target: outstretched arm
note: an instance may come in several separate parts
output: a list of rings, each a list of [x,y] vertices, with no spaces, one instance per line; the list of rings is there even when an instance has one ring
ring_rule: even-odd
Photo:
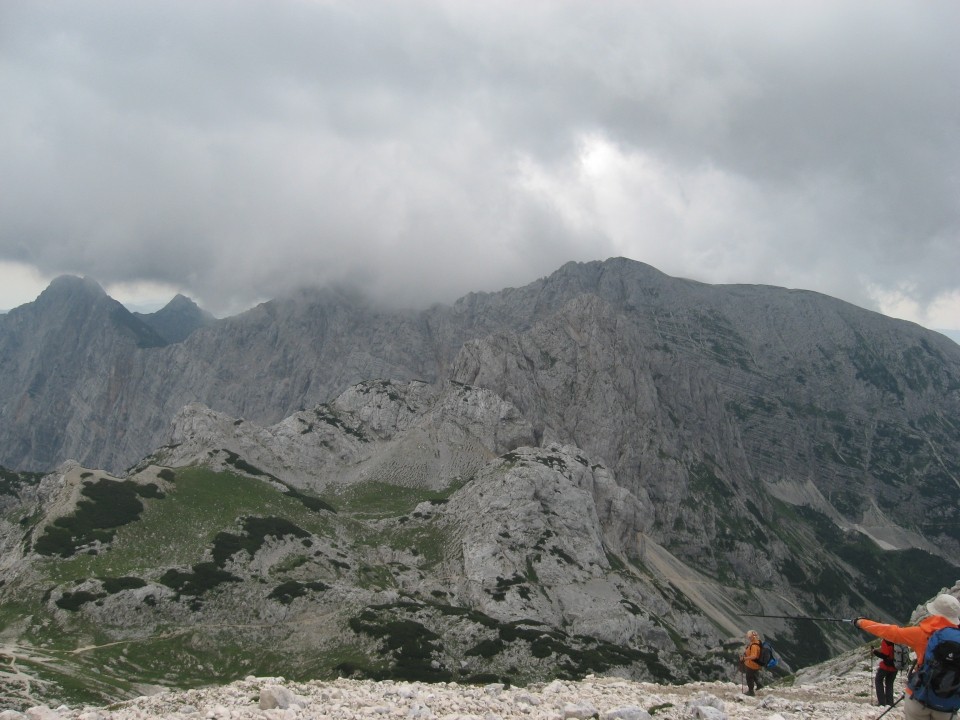
[[[921,628],[914,626],[904,627],[876,622],[865,618],[857,618],[853,624],[859,629],[876,636],[897,644],[908,645],[916,650],[917,646],[925,644],[927,635]]]

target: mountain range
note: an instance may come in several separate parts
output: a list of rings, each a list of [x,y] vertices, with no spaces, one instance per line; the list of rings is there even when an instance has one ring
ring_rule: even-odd
[[[59,277],[37,300],[0,317],[0,463],[6,466],[0,498],[2,640],[32,649],[19,659],[43,673],[85,673],[106,654],[101,697],[121,697],[137,684],[187,685],[283,667],[289,676],[340,672],[382,677],[524,680],[610,671],[663,680],[722,677],[741,630],[752,625],[775,638],[788,666],[807,665],[858,642],[842,624],[757,616],[908,618],[917,601],[955,583],[960,535],[960,347],[942,335],[814,293],[762,286],[713,286],[667,276],[642,263],[616,259],[567,266],[526,286],[479,294],[423,310],[394,310],[341,290],[304,290],[217,321],[182,296],[154,315],[131,314],[90,279]]]

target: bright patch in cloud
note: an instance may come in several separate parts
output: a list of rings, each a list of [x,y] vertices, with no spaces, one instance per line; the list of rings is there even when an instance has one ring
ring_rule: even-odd
[[[181,291],[171,285],[159,282],[147,281],[117,282],[106,287],[105,291],[113,298],[132,311],[147,313],[155,312],[168,304],[173,297]]]
[[[650,153],[621,147],[599,134],[583,136],[577,156],[566,166],[545,166],[527,157],[520,165],[521,187],[548,204],[570,229],[583,236],[596,235],[605,239],[606,245],[598,250],[598,256],[621,255],[648,263],[669,274],[718,282],[764,281],[773,284],[781,277],[769,270],[770,261],[781,253],[776,246],[781,235],[770,221],[774,211],[752,183],[706,162],[690,168],[668,163]]]
[[[0,312],[12,309],[36,298],[46,287],[52,278],[42,275],[34,267],[17,262],[7,261],[0,261]]]

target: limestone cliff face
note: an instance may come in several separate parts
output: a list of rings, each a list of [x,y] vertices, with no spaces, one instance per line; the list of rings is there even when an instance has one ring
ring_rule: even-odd
[[[32,303],[19,307],[0,317],[0,443],[3,447],[3,466],[47,471],[66,459],[103,458],[116,456],[115,443],[125,446],[130,442],[114,430],[131,421],[129,393],[138,375],[137,365],[143,353],[166,344],[155,331],[105,294],[94,281],[72,277],[60,277]]]
[[[420,488],[444,488],[457,481],[470,478],[495,455],[534,442],[530,425],[514,407],[489,391],[455,384],[433,386],[417,381],[408,382],[372,381],[351,387],[332,402],[293,414],[276,425],[264,428],[217,412],[198,404],[187,405],[179,414],[172,425],[169,444],[148,459],[175,467],[201,463],[229,470],[233,458],[239,457],[263,473],[301,489],[316,492],[333,491],[365,481]]]
[[[898,613],[909,600],[884,594],[875,577],[884,561],[870,553],[878,547],[921,553],[902,561],[932,577],[938,562],[952,569],[960,544],[960,510],[955,496],[960,474],[960,347],[938,334],[813,293],[758,286],[713,286],[672,278],[638,262],[616,259],[600,263],[570,264],[524,287],[469,295],[449,306],[404,312],[375,308],[349,293],[304,291],[195,330],[179,343],[168,343],[89,281],[60,278],[39,299],[0,318],[0,464],[18,468],[49,468],[70,457],[116,473],[169,441],[177,463],[204,458],[225,467],[240,460],[303,490],[366,479],[432,486],[477,476],[492,458],[521,447],[573,446],[608,471],[620,489],[648,504],[641,525],[651,562],[671,563],[673,557],[744,594],[743,602],[766,608],[789,588],[807,603],[827,602],[840,612],[884,595],[888,613]],[[167,433],[174,418],[179,429],[172,442]]]
[[[614,573],[620,557],[640,557],[639,539],[652,521],[652,508],[647,496],[637,497],[617,485],[608,469],[590,462],[579,449],[571,446],[549,445],[544,448],[522,448],[506,454],[484,468],[462,491],[453,496],[444,511],[457,539],[452,558],[460,571],[452,574],[459,593],[472,605],[493,616],[505,619],[533,617],[555,626],[571,625],[575,632],[625,642],[640,634],[650,641],[652,622],[623,602],[625,597],[639,598],[639,583]],[[655,601],[641,605],[666,611],[662,598],[648,591]]]
[[[568,264],[550,276],[521,288],[469,295],[454,304],[417,312],[380,310],[347,293],[304,291],[193,331],[181,342],[169,344],[140,319],[106,297],[94,282],[61,277],[39,299],[0,318],[0,465],[44,471],[69,458],[118,472],[162,443],[168,425],[183,405],[198,401],[217,411],[269,426],[301,409],[328,402],[356,382],[379,379],[435,381],[468,378],[473,371],[457,354],[485,342],[493,353],[512,337],[543,346],[544,356],[529,353],[518,359],[539,379],[586,392],[586,379],[567,375],[593,362],[618,364],[604,371],[612,384],[590,388],[584,412],[611,423],[594,429],[625,454],[622,462],[602,453],[610,464],[636,463],[630,449],[646,430],[666,431],[658,442],[668,454],[678,432],[736,434],[751,466],[731,468],[739,475],[759,475],[774,483],[783,471],[776,444],[790,444],[802,463],[826,466],[839,485],[851,477],[874,477],[881,498],[887,481],[908,471],[898,463],[918,445],[941,457],[929,469],[940,479],[959,476],[949,451],[957,436],[948,419],[957,416],[960,347],[940,335],[812,293],[757,286],[710,286],[669,277],[641,263],[616,258],[602,263]],[[520,407],[540,433],[558,430],[557,440],[575,442],[586,427],[575,428],[536,417],[537,407]],[[617,407],[623,387],[644,402],[670,409],[655,416]],[[714,458],[737,450],[727,437],[716,437]],[[603,326],[583,326],[602,315]],[[519,368],[501,368],[520,380]],[[615,427],[614,417],[632,421]]]
[[[624,489],[648,493],[654,513],[651,534],[677,556],[719,578],[770,590],[788,587],[799,590],[818,584],[825,567],[836,567],[832,602],[843,608],[861,603],[841,588],[851,574],[867,579],[874,567],[862,565],[852,538],[865,534],[885,548],[917,548],[936,554],[951,568],[958,548],[956,487],[960,474],[960,436],[955,422],[960,394],[957,346],[941,336],[818,295],[749,287],[717,288],[647,275],[633,283],[607,283],[603,274],[587,285],[593,289],[557,307],[557,312],[521,331],[501,332],[465,344],[450,369],[452,379],[493,389],[527,416],[541,442],[570,442],[611,469]],[[582,278],[588,269],[570,269]]]

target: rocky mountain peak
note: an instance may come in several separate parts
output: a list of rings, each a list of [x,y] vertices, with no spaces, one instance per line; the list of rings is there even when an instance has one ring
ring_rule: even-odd
[[[13,332],[21,332],[20,340],[26,343],[26,352],[38,349],[36,344],[50,341],[59,345],[69,345],[80,347],[92,340],[109,345],[112,337],[121,342],[132,342],[139,348],[157,347],[166,343],[154,330],[106,293],[97,282],[89,278],[65,275],[55,278],[34,302],[22,306],[9,315],[7,327]],[[0,345],[4,343],[5,335],[0,329]]]
[[[17,309],[23,312],[37,313],[50,320],[65,314],[81,315],[96,312],[98,308],[112,301],[102,287],[94,279],[69,275],[63,275],[55,278],[33,303],[22,306]]]
[[[100,284],[95,280],[86,276],[62,275],[53,279],[41,296],[55,297],[62,301],[69,296],[74,296],[81,294],[97,298],[106,296],[107,294]]]
[[[150,314],[134,313],[134,315],[152,328],[169,343],[177,343],[182,341],[196,329],[210,325],[216,321],[213,315],[202,309],[191,299],[181,294],[177,294],[169,303],[160,310]]]

